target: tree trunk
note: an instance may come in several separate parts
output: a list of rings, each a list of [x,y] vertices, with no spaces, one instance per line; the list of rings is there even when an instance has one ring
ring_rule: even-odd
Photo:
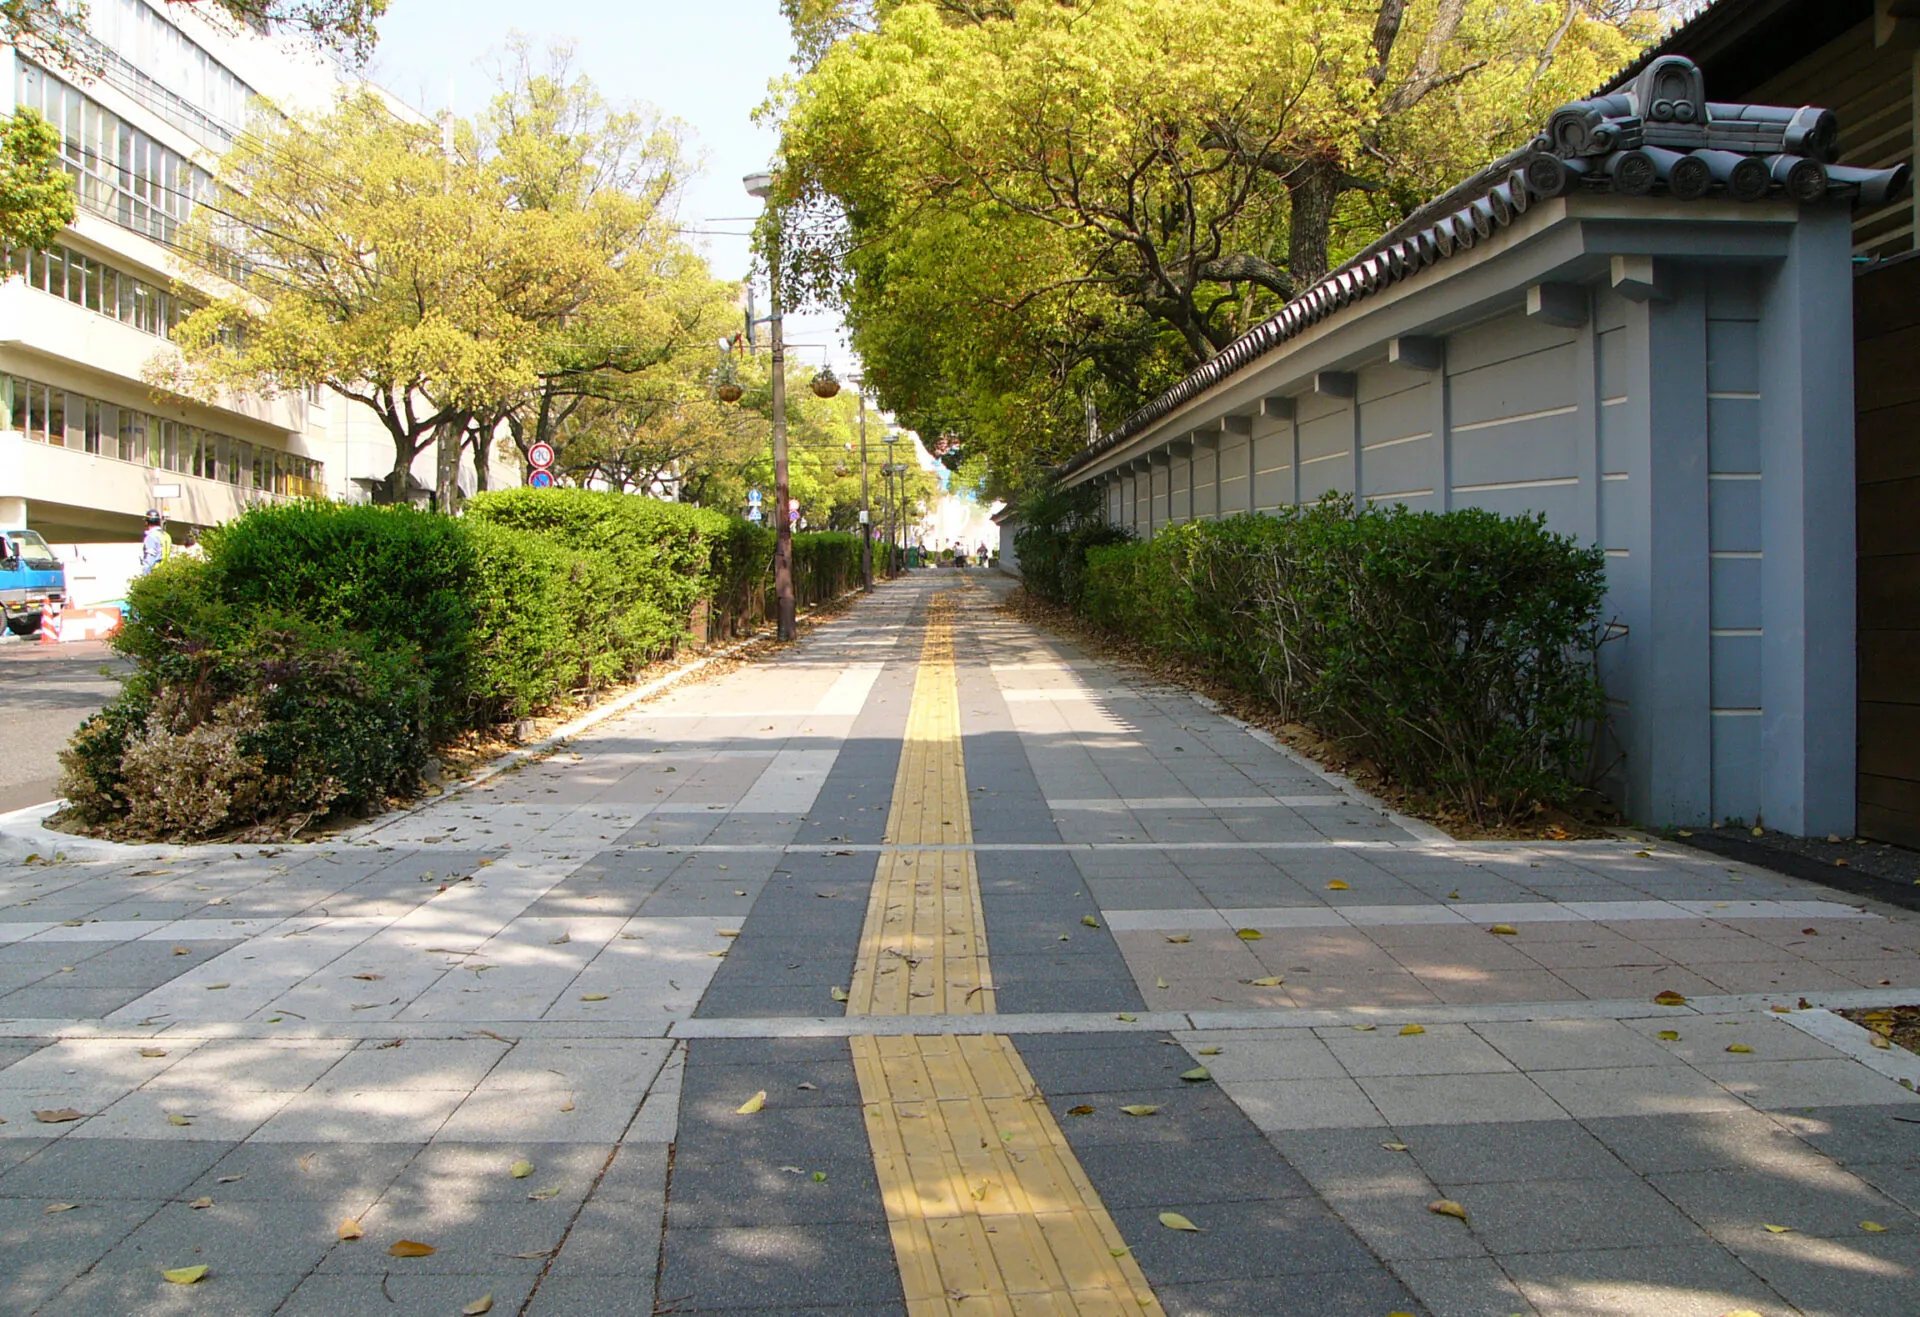
[[[1302,164],[1287,180],[1290,204],[1289,265],[1295,293],[1303,290],[1328,272],[1331,219],[1339,193],[1342,171],[1337,161],[1317,160]]]

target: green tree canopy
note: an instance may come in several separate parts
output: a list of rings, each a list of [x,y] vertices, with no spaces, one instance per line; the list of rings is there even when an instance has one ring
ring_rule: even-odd
[[[1551,107],[1594,86],[1648,35],[1660,0],[1085,0],[786,0],[804,72],[782,92],[784,167],[779,198],[789,218],[789,279],[809,297],[841,305],[882,401],[923,433],[954,433],[972,457],[987,456],[1002,486],[1065,453],[1210,356],[1440,188],[1536,130]]]

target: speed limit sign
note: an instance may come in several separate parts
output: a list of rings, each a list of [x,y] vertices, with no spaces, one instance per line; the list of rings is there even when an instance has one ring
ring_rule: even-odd
[[[542,441],[536,443],[529,449],[528,454],[530,465],[536,469],[551,468],[555,457],[555,451],[549,443]]]

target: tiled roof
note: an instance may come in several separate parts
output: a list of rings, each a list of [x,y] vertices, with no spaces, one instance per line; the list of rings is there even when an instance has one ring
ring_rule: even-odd
[[[1781,196],[1805,203],[1837,196],[1882,205],[1909,186],[1910,166],[1871,170],[1835,165],[1837,120],[1827,109],[1707,103],[1699,69],[1685,57],[1664,54],[1647,62],[1628,89],[1567,104],[1554,112],[1541,135],[1422,207],[1379,240],[1322,279],[1062,465],[1062,475],[1082,468],[1333,313],[1496,235],[1537,200],[1581,192],[1610,192],[1633,197],[1660,195],[1684,201],[1717,195],[1750,202]]]

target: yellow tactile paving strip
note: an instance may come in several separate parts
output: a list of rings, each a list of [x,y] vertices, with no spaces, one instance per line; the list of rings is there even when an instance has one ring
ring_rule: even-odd
[[[909,1313],[914,1317],[1063,1317],[1067,1314],[1163,1314],[1163,1310],[1076,1158],[1010,1038],[1002,1035],[857,1037],[850,1040],[873,1155]],[[970,851],[882,852],[847,1006],[850,1015],[995,1013],[977,869]],[[972,839],[953,658],[952,602],[943,594],[933,598],[886,835],[893,846],[963,845]]]
[[[882,851],[849,994],[848,1014],[866,1015],[995,1013],[977,871],[971,851]],[[972,839],[953,652],[952,604],[945,594],[933,598],[883,841],[897,847],[962,845]]]

